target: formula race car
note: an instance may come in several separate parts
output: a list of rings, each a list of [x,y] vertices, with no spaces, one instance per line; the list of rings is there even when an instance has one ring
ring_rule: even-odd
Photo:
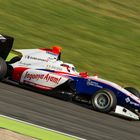
[[[57,46],[52,47],[52,49],[43,48],[39,49],[23,49],[11,50],[17,55],[13,55],[9,60],[6,59],[9,54],[13,44],[14,38],[4,35],[0,35],[0,80],[4,80],[7,79],[15,82],[21,85],[25,85],[33,87],[45,93],[61,95],[68,95],[73,100],[77,100],[83,102],[87,102],[94,110],[106,113],[112,112],[112,111],[122,116],[132,119],[139,120],[140,116],[140,94],[136,89],[132,87],[128,87],[124,88],[112,82],[102,79],[97,76],[90,76],[85,72],[77,72],[73,64],[65,63],[61,60],[61,47]]]

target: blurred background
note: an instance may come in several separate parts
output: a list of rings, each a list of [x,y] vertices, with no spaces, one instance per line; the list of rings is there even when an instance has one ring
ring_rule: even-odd
[[[140,89],[140,0],[4,0],[0,0],[0,33],[1,33],[13,36],[15,39],[14,48],[40,48],[44,47],[49,48],[52,46],[57,45],[61,46],[63,48],[62,53],[62,60],[67,62],[72,63],[76,66],[78,71],[87,71],[90,75],[94,75],[96,73],[101,77],[108,80],[115,82],[123,86],[133,86]]]

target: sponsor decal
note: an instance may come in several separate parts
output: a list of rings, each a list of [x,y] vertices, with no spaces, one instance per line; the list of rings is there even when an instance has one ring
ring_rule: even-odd
[[[63,68],[52,65],[47,64],[46,67],[48,69],[55,70],[62,71],[62,69]]]
[[[128,97],[126,98],[125,99],[126,103],[128,103],[132,105],[139,106],[140,106],[139,104],[132,101],[131,101],[129,97]]]
[[[59,78],[52,76],[51,76],[48,74],[44,76],[44,80],[45,78],[46,82],[49,82],[50,81],[58,84],[61,79],[61,77]]]
[[[87,86],[92,86],[100,88],[104,88],[100,85],[98,85],[100,84],[96,82],[89,79],[87,81]]]
[[[54,56],[58,56],[59,55],[52,52],[48,52],[46,53],[50,54]]]
[[[130,98],[128,97],[126,98],[125,99],[126,103],[129,103],[130,102]]]
[[[25,63],[21,61],[20,60],[19,64],[27,66],[32,65],[29,63]]]
[[[35,60],[48,62],[49,61],[41,58],[29,56],[25,56],[26,59],[30,59]]]
[[[51,82],[57,84],[60,82],[61,78],[62,77],[58,77],[60,78],[53,76],[49,74],[31,74],[28,72],[26,72],[24,79],[33,80],[37,80],[35,81],[40,80],[45,80],[47,82]]]

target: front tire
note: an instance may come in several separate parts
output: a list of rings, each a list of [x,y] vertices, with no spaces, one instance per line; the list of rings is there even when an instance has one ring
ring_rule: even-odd
[[[92,105],[94,109],[94,110],[102,112],[107,113],[111,111],[116,107],[117,101],[115,94],[111,91],[107,89],[102,89],[98,91],[94,94],[93,95],[91,101]]]
[[[1,80],[6,76],[7,72],[7,65],[4,59],[0,57],[0,80]]]
[[[125,89],[131,93],[139,98],[140,98],[140,92],[136,89],[132,87],[125,87]]]

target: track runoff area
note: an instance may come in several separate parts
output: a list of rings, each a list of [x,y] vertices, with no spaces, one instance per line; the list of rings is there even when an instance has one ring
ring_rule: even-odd
[[[57,131],[47,128],[37,125],[33,124],[23,121],[17,119],[2,115],[0,115],[0,128],[6,129],[23,135],[32,137],[37,139],[44,140],[57,140],[55,139],[60,140],[85,140],[85,139],[71,135],[61,132]]]

